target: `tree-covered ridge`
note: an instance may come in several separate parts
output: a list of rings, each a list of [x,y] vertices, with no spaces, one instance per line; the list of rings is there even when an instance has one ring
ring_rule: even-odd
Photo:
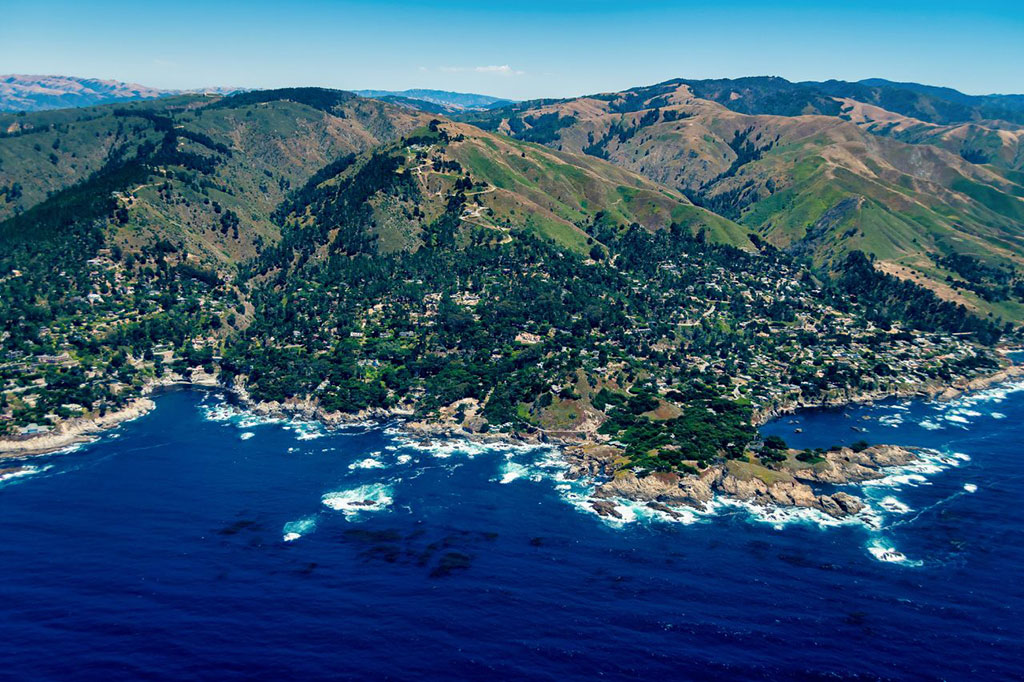
[[[269,215],[294,186],[300,186],[327,163],[347,153],[362,152],[396,138],[429,120],[424,114],[343,93],[310,89],[294,89],[248,96],[243,99],[189,96],[79,110],[44,112],[22,116],[0,115],[0,125],[18,133],[0,140],[0,220],[36,209],[52,211],[54,196],[63,192],[80,193],[86,182],[119,167],[130,158],[140,160],[131,182],[117,180],[110,189],[117,192],[125,228],[116,236],[120,245],[135,248],[166,238],[204,261],[205,267],[229,267],[277,239],[278,228]],[[109,201],[112,192],[102,187],[93,192],[99,201]]]
[[[227,108],[236,109],[254,105],[286,100],[291,101],[330,113],[340,106],[349,102],[356,98],[355,94],[348,92],[323,88],[307,87],[299,88],[284,88],[268,90],[259,90],[237,93],[219,100],[211,105],[211,108]]]

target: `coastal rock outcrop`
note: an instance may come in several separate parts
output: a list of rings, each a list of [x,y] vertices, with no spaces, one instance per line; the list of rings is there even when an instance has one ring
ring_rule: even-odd
[[[563,448],[563,455],[568,465],[566,477],[572,480],[583,478],[594,478],[613,475],[615,471],[615,461],[622,456],[622,450],[616,447],[598,444],[590,444],[586,445],[571,445]]]
[[[785,479],[768,483],[760,478],[737,476],[720,467],[710,467],[699,475],[686,475],[664,472],[638,476],[630,471],[621,471],[609,481],[597,487],[591,505],[600,515],[612,515],[615,505],[607,500],[618,498],[646,502],[649,507],[661,511],[670,510],[674,507],[687,506],[703,511],[716,494],[760,505],[816,509],[836,518],[840,518],[859,513],[866,505],[857,497],[841,492],[819,495],[807,483]]]
[[[670,472],[656,473],[640,477],[629,471],[620,472],[610,481],[599,486],[595,492],[595,497],[608,498],[618,497],[642,501],[691,506],[702,510],[713,497],[712,484],[718,474],[718,469],[710,469],[702,475],[690,475],[682,476]]]
[[[817,495],[809,485],[795,481],[782,480],[769,484],[758,478],[753,477],[745,479],[725,472],[716,482],[716,490],[737,499],[764,506],[784,506],[816,509],[837,518],[855,514],[865,507],[859,499],[845,493],[836,493],[832,495]]]
[[[605,500],[591,500],[590,503],[592,508],[601,516],[619,519],[623,518],[622,514],[616,509],[616,506],[613,502]]]
[[[879,469],[886,467],[901,466],[911,463],[917,457],[913,451],[902,447],[887,445],[877,445],[858,451],[847,448],[825,453],[825,461],[812,467],[794,470],[793,476],[800,480],[836,484],[858,482],[876,479],[883,476]]]

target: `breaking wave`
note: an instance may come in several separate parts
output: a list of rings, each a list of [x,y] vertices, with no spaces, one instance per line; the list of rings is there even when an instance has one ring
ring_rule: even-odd
[[[5,472],[0,473],[0,486],[31,476],[41,473],[52,468],[52,465],[39,466],[27,465],[28,466],[12,467]]]
[[[316,516],[309,516],[304,518],[284,524],[282,531],[283,535],[283,542],[291,542],[296,540],[305,535],[312,533],[316,527]]]
[[[322,496],[321,500],[323,505],[333,510],[342,512],[348,520],[355,520],[361,513],[382,511],[390,507],[393,501],[393,490],[390,485],[379,483],[365,485],[350,489],[331,492]]]

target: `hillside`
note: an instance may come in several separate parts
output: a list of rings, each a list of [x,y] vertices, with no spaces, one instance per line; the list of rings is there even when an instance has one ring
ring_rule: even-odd
[[[782,79],[748,79],[763,87],[753,90],[726,90],[733,82],[703,82],[697,88],[682,81],[570,100],[527,102],[463,118],[508,135],[602,158],[683,192],[695,203],[738,222],[775,245],[809,255],[817,265],[837,263],[852,250],[873,254],[887,271],[924,283],[940,295],[978,310],[1021,320],[1021,298],[1003,287],[1018,280],[1024,249],[1024,185],[1009,156],[1005,167],[975,163],[948,148],[965,144],[963,134],[954,145],[955,131],[927,122],[901,131],[875,129],[880,114],[862,115],[868,105],[839,102],[801,84],[786,84],[773,104],[762,82]],[[1021,132],[1003,123],[1001,152],[1009,154]],[[988,129],[967,123],[960,128],[980,131],[972,144]],[[743,113],[735,109],[785,111],[773,114]],[[961,267],[976,260],[982,267]]]
[[[399,247],[413,250],[423,243],[422,232],[431,219],[450,209],[453,196],[464,196],[458,231],[466,240],[472,232],[493,240],[508,240],[513,232],[524,230],[551,240],[563,247],[585,255],[596,242],[591,233],[596,223],[617,226],[639,224],[649,229],[664,229],[673,223],[684,225],[694,233],[703,228],[714,240],[752,248],[742,227],[694,205],[682,194],[663,188],[640,175],[586,155],[555,151],[537,144],[524,143],[459,123],[433,123],[432,129],[415,134],[399,151],[401,160],[395,172],[413,177],[415,191],[402,209],[406,214],[419,209],[419,225],[405,231],[393,217],[398,207],[388,198],[376,197],[373,202],[379,237],[386,251]],[[410,233],[400,237],[394,230]]]
[[[0,141],[0,218],[14,218],[5,229],[41,230],[40,218],[100,189],[113,192],[118,205],[113,240],[137,247],[167,239],[216,267],[231,266],[277,240],[278,228],[271,216],[280,203],[314,177],[319,181],[338,159],[379,147],[429,122],[425,113],[337,91],[293,89],[239,94],[230,98],[182,96],[151,102],[0,117],[0,124],[19,127]],[[444,143],[432,132],[432,143],[408,152],[408,171],[421,184],[420,211],[433,199],[449,191],[463,169],[481,186],[471,195],[464,222],[498,233],[525,227],[580,252],[589,249],[585,229],[600,211],[604,220],[618,224],[637,222],[654,229],[676,222],[707,230],[713,238],[750,247],[742,228],[694,205],[681,194],[594,157],[558,151],[485,132],[468,125],[445,123]],[[382,226],[384,248],[411,247],[416,238],[387,233]],[[389,205],[376,207],[382,225],[394,225]]]
[[[202,257],[229,264],[254,254],[259,245],[276,239],[277,229],[269,215],[293,187],[302,185],[315,172],[344,153],[359,153],[397,137],[427,120],[424,114],[344,93],[312,89],[272,91],[230,97],[182,96],[141,103],[39,113],[25,116],[0,115],[0,126],[18,124],[19,133],[0,138],[0,219],[19,215],[26,229],[39,230],[38,215],[56,204],[72,202],[75,195],[89,195],[97,186],[115,194],[117,203],[117,241],[139,245],[167,239]]]

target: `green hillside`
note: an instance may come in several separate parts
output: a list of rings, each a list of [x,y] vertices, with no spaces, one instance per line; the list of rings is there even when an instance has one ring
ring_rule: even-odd
[[[886,271],[930,287],[935,293],[979,312],[1019,320],[1024,312],[1018,286],[1024,262],[1024,188],[1018,171],[1020,131],[1008,123],[938,125],[888,111],[881,122],[878,106],[838,99],[813,84],[792,84],[780,79],[742,79],[738,81],[672,81],[654,86],[567,100],[528,102],[464,117],[488,129],[564,151],[581,152],[613,163],[683,193],[695,204],[740,223],[777,246],[808,257],[815,265],[832,267],[853,250],[872,254]],[[975,258],[984,268],[970,268],[973,279],[947,265]],[[986,267],[1005,273],[996,278],[975,279]],[[866,86],[850,92],[877,91]],[[950,114],[933,120],[954,120]],[[1004,167],[979,162],[999,161]]]

